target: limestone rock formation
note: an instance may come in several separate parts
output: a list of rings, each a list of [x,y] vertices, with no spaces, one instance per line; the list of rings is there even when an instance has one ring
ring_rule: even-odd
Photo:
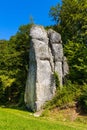
[[[62,63],[63,61],[63,49],[62,45],[61,36],[60,34],[56,32],[51,29],[48,30],[49,43],[51,47],[53,57],[54,63],[54,71],[58,73],[59,78],[60,82],[60,85],[62,85],[63,81],[62,77],[63,77]]]
[[[41,26],[34,25],[31,29],[30,32],[31,40],[30,44],[29,61],[29,69],[28,76],[26,84],[25,96],[25,100],[26,106],[30,109],[34,111],[36,111],[40,110],[44,103],[49,100],[54,96],[56,88],[55,83],[54,76],[54,72],[57,72],[59,77],[60,85],[64,84],[63,83],[63,79],[67,72],[64,69],[66,68],[63,63],[65,63],[64,60],[62,43],[61,36],[60,34],[51,29],[48,30],[48,32]]]

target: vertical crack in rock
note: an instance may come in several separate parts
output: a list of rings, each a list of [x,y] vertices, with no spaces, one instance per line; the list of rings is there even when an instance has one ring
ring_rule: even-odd
[[[41,109],[45,102],[49,100],[54,96],[56,88],[54,80],[54,72],[57,72],[59,77],[60,83],[60,85],[62,85],[64,76],[65,76],[67,72],[64,70],[64,66],[65,62],[63,62],[63,49],[62,45],[61,36],[60,34],[51,29],[48,30],[48,32],[41,26],[34,25],[31,29],[30,32],[31,39],[29,55],[29,69],[28,76],[26,84],[25,97],[25,102],[27,107],[33,111],[37,111]]]
[[[53,57],[54,61],[53,59],[54,63],[54,71],[58,73],[60,84],[61,86],[63,83],[63,78],[62,80],[63,76],[63,72],[62,68],[63,64],[62,65],[63,59],[63,50],[61,36],[60,34],[51,29],[49,29],[48,32],[49,42],[52,52]]]

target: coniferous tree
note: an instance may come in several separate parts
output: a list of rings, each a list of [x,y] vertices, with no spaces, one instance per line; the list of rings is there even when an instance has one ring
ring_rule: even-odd
[[[87,1],[85,0],[62,0],[62,4],[61,5],[57,4],[56,6],[51,7],[51,8],[49,13],[52,18],[56,23],[56,27],[57,31],[59,31],[62,35],[62,36],[64,43],[67,43],[67,40],[71,40],[71,41],[83,43],[87,44]]]
[[[73,82],[77,82],[81,84],[85,82],[87,83],[87,77],[86,79],[87,71],[87,1],[85,0],[62,0],[62,5],[58,4],[55,6],[51,7],[50,11],[49,13],[52,18],[56,23],[54,27],[55,30],[61,33],[64,46],[64,50],[66,57],[67,55],[69,65],[70,67],[70,75],[69,73],[70,78]]]

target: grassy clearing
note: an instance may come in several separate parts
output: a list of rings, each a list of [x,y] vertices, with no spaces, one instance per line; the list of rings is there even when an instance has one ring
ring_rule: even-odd
[[[45,119],[41,117],[36,118],[32,115],[33,114],[28,112],[17,110],[5,108],[0,108],[0,130],[82,130],[84,129],[79,129],[78,127],[76,128],[72,126],[68,126],[68,124],[63,125],[65,124],[64,123],[56,121],[46,119],[45,117]]]

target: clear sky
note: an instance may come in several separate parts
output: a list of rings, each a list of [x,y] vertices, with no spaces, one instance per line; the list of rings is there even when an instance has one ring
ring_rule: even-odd
[[[53,22],[49,16],[49,11],[51,6],[55,5],[62,0],[1,0],[0,3],[0,39],[7,39],[7,40],[11,37],[9,36],[15,35],[20,25],[24,25],[29,23],[31,21],[29,20],[31,16],[33,17],[34,21],[35,24],[44,25],[44,26],[48,25],[52,25],[53,23]]]

